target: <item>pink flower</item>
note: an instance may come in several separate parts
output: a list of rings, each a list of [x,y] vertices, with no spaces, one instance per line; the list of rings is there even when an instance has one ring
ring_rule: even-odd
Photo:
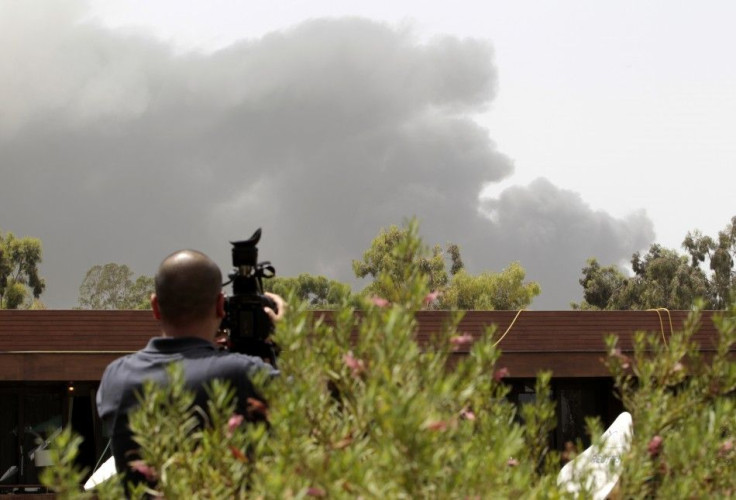
[[[326,495],[326,491],[320,488],[316,487],[309,487],[307,490],[307,494],[308,496],[321,497],[325,497]]]
[[[373,304],[378,307],[382,308],[386,307],[390,305],[390,302],[382,297],[375,296],[370,299]]]
[[[650,456],[654,457],[660,454],[662,447],[663,442],[663,438],[659,435],[655,435],[648,444],[647,448]]]
[[[228,421],[227,430],[227,437],[231,437],[236,428],[240,426],[244,419],[243,415],[235,413],[230,418]]]
[[[631,361],[629,357],[623,354],[619,348],[617,348],[611,353],[611,357],[615,358],[619,360],[623,369],[628,369],[630,366],[630,361]]]
[[[466,348],[472,344],[474,339],[473,336],[467,333],[450,337],[449,341],[454,347],[456,351],[461,349]]]
[[[719,456],[724,456],[728,454],[734,449],[734,441],[731,439],[724,441],[719,448],[718,452]]]
[[[466,408],[461,411],[460,416],[465,419],[470,421],[474,421],[476,420],[476,416],[472,410]]]
[[[508,368],[507,367],[503,367],[495,371],[493,377],[494,381],[499,382],[504,378],[509,376],[510,372]]]
[[[442,292],[438,291],[433,291],[431,292],[425,296],[424,301],[426,305],[430,304],[434,302],[438,299]]]
[[[343,356],[343,360],[346,365],[351,371],[353,376],[357,376],[365,370],[365,364],[363,360],[357,358],[353,355],[352,351],[350,351]]]
[[[152,467],[148,465],[142,460],[136,460],[129,463],[131,469],[141,474],[149,481],[151,481],[155,479],[157,475],[156,470]]]
[[[516,459],[512,457],[507,460],[507,466],[511,467],[515,467],[519,465],[519,461]]]

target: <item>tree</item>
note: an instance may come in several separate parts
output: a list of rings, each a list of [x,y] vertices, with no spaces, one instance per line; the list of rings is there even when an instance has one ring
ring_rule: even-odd
[[[688,233],[682,244],[690,256],[679,254],[676,250],[664,248],[658,244],[653,244],[644,256],[637,252],[632,257],[631,264],[634,275],[628,278],[615,266],[601,267],[595,259],[590,259],[582,271],[584,276],[579,280],[584,290],[584,300],[578,304],[571,304],[574,309],[650,309],[664,307],[671,309],[690,309],[697,299],[702,299],[706,308],[724,309],[730,302],[736,289],[736,274],[734,270],[734,259],[736,255],[736,217],[723,229],[716,238],[709,237],[696,230]]]
[[[499,273],[484,272],[478,275],[471,275],[464,268],[459,246],[452,243],[448,244],[446,254],[450,259],[450,271],[448,275],[446,258],[440,245],[435,245],[431,250],[422,244],[418,236],[418,223],[413,219],[402,229],[392,225],[388,230],[382,229],[363,256],[363,261],[353,261],[353,268],[357,277],[371,276],[375,280],[364,289],[362,295],[374,295],[393,302],[402,295],[411,269],[424,275],[429,289],[438,294],[438,300],[424,307],[468,310],[477,309],[493,310],[526,308],[542,290],[536,282],[525,283],[525,270],[517,261]]]
[[[35,303],[36,307],[40,307],[37,300],[45,288],[45,282],[39,275],[38,266],[42,260],[42,245],[40,239],[29,237],[18,238],[11,232],[6,233],[4,237],[0,230],[0,308],[9,309],[16,309],[22,307],[30,307]]]
[[[611,302],[613,297],[622,289],[626,281],[626,276],[615,266],[601,267],[595,258],[587,260],[587,265],[582,269],[583,277],[578,281],[584,287],[584,301],[578,306],[574,306],[574,308],[587,309],[606,309]]]
[[[736,255],[736,215],[724,229],[718,233],[718,238],[713,238],[703,235],[698,231],[689,232],[683,242],[683,246],[691,256],[691,266],[696,267],[708,260],[711,273],[710,284],[710,299],[714,308],[723,309],[733,299],[732,295],[736,289],[736,274],[734,270],[734,259]]]
[[[150,297],[154,289],[154,278],[143,275],[134,280],[132,278],[134,274],[127,266],[114,263],[109,263],[104,265],[96,265],[89,269],[79,289],[79,297],[78,301],[80,309],[95,309],[99,310],[122,309],[150,309]]]
[[[394,225],[387,230],[381,229],[378,236],[373,240],[369,249],[364,252],[362,261],[354,260],[352,264],[355,275],[359,278],[370,276],[375,280],[363,290],[363,295],[374,295],[394,302],[400,294],[399,290],[406,281],[406,274],[408,267],[413,267],[425,276],[430,290],[439,290],[444,289],[448,282],[448,278],[444,256],[440,245],[435,245],[430,252],[420,241],[418,237],[418,222],[414,219],[401,229]],[[398,251],[402,244],[410,240],[417,242],[413,245],[408,245],[403,253]]]
[[[671,249],[667,249],[656,244],[651,246],[649,252],[642,258],[638,252],[633,255],[631,263],[635,275],[634,279],[628,281],[617,297],[621,309],[647,309],[663,307],[670,309],[690,309],[697,298],[707,298],[709,294],[707,278],[702,270],[689,264],[687,257]]]
[[[706,275],[700,268],[691,266],[687,257],[672,249],[665,248],[654,243],[643,257],[638,251],[632,257],[631,264],[635,275],[627,278],[614,266],[600,267],[595,259],[591,259],[583,270],[583,278],[579,281],[584,288],[584,300],[579,304],[573,304],[573,308],[586,309],[629,310],[641,310],[661,308],[688,310],[698,298],[707,300],[709,293],[709,287]]]
[[[447,246],[447,253],[451,259],[451,265],[450,274],[454,276],[465,267],[461,257],[460,252],[460,247],[456,244],[452,243]]]
[[[264,289],[285,297],[293,295],[296,299],[306,302],[310,309],[333,309],[351,297],[351,288],[348,284],[329,279],[323,276],[316,276],[304,273],[294,277],[278,277],[264,281]]]
[[[499,273],[484,272],[478,275],[471,275],[462,269],[453,276],[451,283],[440,298],[440,307],[450,309],[473,310],[513,310],[527,308],[534,298],[542,292],[538,283],[534,282],[525,283],[525,270],[518,262],[514,262]]]

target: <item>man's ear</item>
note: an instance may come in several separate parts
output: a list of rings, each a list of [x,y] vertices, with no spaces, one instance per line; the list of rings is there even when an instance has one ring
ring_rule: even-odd
[[[216,313],[218,318],[224,318],[226,313],[225,312],[225,296],[223,292],[220,292],[217,299],[216,308]]]
[[[158,320],[161,320],[161,316],[158,299],[155,293],[151,295],[150,301],[153,313],[154,318]]]

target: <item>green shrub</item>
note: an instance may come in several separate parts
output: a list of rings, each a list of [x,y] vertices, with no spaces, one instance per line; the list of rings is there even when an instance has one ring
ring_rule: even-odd
[[[282,377],[265,384],[257,380],[271,405],[267,408],[270,425],[240,425],[233,417],[232,393],[222,384],[213,384],[208,426],[197,429],[191,395],[182,389],[181,374],[174,368],[167,388],[146,387],[141,408],[131,416],[131,425],[142,448],[142,466],[156,483],[154,492],[168,498],[564,498],[555,484],[561,456],[548,448],[548,436],[555,424],[554,403],[548,398],[550,373],[538,376],[535,402],[518,409],[505,398],[509,389],[501,380],[506,372],[498,363],[500,353],[493,348],[493,329],[472,344],[470,355],[450,365],[450,357],[456,345],[473,341],[457,330],[458,314],[423,347],[415,342],[415,313],[428,293],[426,276],[409,265],[395,302],[368,301],[359,313],[346,304],[335,312],[333,322],[314,321],[305,304],[293,304],[275,335],[282,349],[279,361]],[[702,359],[692,338],[697,314],[664,345],[661,338],[639,334],[631,359],[618,351],[615,338],[608,339],[608,363],[626,409],[633,414],[634,434],[630,451],[623,458],[623,470],[617,494],[623,498],[727,497],[736,495],[736,458],[734,450],[736,367],[729,353],[736,337],[735,308],[718,319],[718,354],[711,360]],[[67,460],[44,478],[46,484],[65,492],[82,477]],[[408,259],[424,250],[411,233],[395,250]],[[117,498],[121,489],[111,480],[98,493],[99,498]],[[590,422],[594,435],[600,434],[600,422]],[[79,444],[67,439],[66,449]]]
[[[624,467],[619,487],[626,498],[658,497],[663,498],[723,498],[736,496],[736,453],[734,449],[736,438],[736,367],[732,350],[736,341],[736,306],[714,318],[719,335],[716,340],[716,354],[710,359],[703,359],[693,338],[700,316],[697,311],[693,312],[681,331],[676,332],[668,341],[656,335],[636,333],[634,343],[634,355],[630,358],[620,353],[616,346],[617,340],[611,336],[607,341],[609,351],[608,364],[625,407],[633,415],[634,431],[631,450],[623,459]]]

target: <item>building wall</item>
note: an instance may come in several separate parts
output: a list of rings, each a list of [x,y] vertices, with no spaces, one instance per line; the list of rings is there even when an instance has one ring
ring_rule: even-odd
[[[29,453],[60,425],[69,425],[85,438],[79,463],[92,469],[104,451],[106,443],[100,432],[100,424],[94,403],[97,386],[106,365],[118,357],[142,348],[150,338],[158,334],[158,326],[149,311],[0,311],[0,476],[16,466],[16,473],[0,483],[0,492],[36,487],[40,467]],[[459,331],[478,338],[489,328],[495,331],[494,338],[503,352],[499,364],[509,369],[510,398],[519,405],[536,398],[533,391],[535,375],[541,370],[553,371],[552,395],[557,405],[558,424],[550,439],[552,446],[561,449],[567,441],[582,440],[585,445],[585,416],[600,416],[604,426],[609,425],[622,409],[612,390],[612,382],[601,360],[605,354],[604,338],[611,333],[618,335],[623,352],[630,350],[633,333],[642,330],[665,340],[671,333],[670,322],[676,328],[686,319],[688,312],[616,311],[470,311],[459,324]],[[417,314],[418,325],[417,338],[422,345],[450,319],[449,312],[420,310]],[[706,354],[712,347],[716,333],[710,312],[705,312],[695,337]],[[316,312],[315,316],[329,323],[332,319],[330,312]],[[465,356],[468,350],[456,352],[456,356]]]
[[[142,348],[151,337],[158,334],[158,326],[149,311],[0,311],[0,380],[31,381],[97,381],[109,362],[122,355]],[[497,340],[505,333],[499,345],[503,353],[502,361],[516,377],[534,376],[540,369],[549,369],[558,377],[600,377],[608,374],[600,359],[605,354],[604,339],[610,333],[620,336],[620,346],[623,351],[631,350],[631,340],[634,332],[642,330],[665,338],[671,334],[670,323],[676,328],[686,319],[687,311],[658,312],[650,311],[522,311],[468,311],[458,327],[460,331],[478,337],[488,328],[495,328]],[[417,315],[419,326],[416,338],[423,344],[450,319],[447,311],[419,311]],[[706,352],[712,349],[712,340],[716,333],[711,312],[705,312],[695,338]],[[315,316],[331,320],[330,312],[316,312]]]

